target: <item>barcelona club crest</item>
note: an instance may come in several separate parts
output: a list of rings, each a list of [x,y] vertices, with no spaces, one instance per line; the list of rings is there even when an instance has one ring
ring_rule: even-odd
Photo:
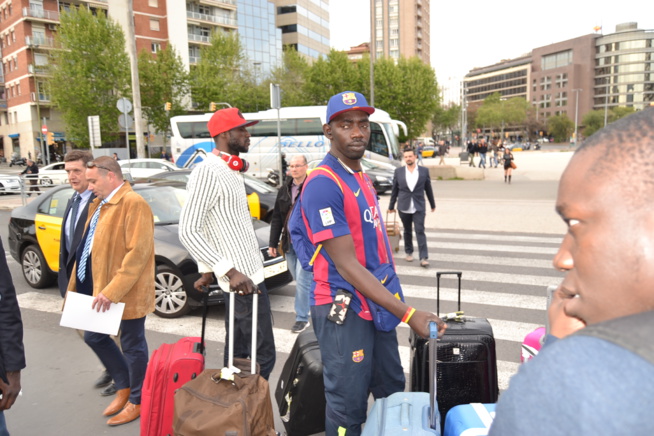
[[[354,93],[350,92],[351,93],[343,93],[342,96],[343,103],[347,105],[353,105],[357,103],[356,97]]]
[[[353,362],[358,363],[362,362],[364,358],[364,351],[362,348],[361,350],[355,351],[353,351],[352,356],[352,358]]]

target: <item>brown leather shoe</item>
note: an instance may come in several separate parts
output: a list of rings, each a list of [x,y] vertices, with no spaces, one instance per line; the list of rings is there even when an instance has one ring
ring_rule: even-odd
[[[104,411],[103,414],[105,416],[110,416],[115,414],[121,411],[125,406],[128,402],[129,397],[130,393],[130,388],[126,388],[116,391],[116,397]]]
[[[106,423],[110,426],[115,426],[120,425],[131,422],[139,418],[140,414],[140,410],[141,406],[137,405],[128,402],[119,414],[109,419]]]

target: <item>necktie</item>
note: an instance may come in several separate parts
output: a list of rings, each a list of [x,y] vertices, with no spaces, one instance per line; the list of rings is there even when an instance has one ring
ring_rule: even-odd
[[[74,236],[74,233],[76,226],[77,217],[81,200],[81,195],[77,192],[73,197],[70,217],[69,228],[68,247],[70,252],[70,250]]]
[[[91,247],[91,243],[93,239],[101,208],[106,202],[106,200],[103,200],[92,216],[84,246],[83,250],[82,255],[78,264],[77,275],[80,281],[84,283],[86,271],[86,266],[90,252]]]

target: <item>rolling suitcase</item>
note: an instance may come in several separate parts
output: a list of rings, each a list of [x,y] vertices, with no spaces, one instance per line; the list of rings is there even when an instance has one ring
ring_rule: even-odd
[[[399,252],[399,244],[401,237],[401,229],[398,221],[397,220],[397,212],[393,212],[390,216],[391,216],[392,220],[389,219],[389,212],[387,211],[386,215],[386,219],[385,223],[390,246],[394,252]]]
[[[174,392],[184,384],[193,379],[203,371],[205,363],[204,352],[204,341],[207,315],[208,311],[207,297],[204,298],[204,306],[201,337],[184,337],[174,344],[163,344],[157,349],[153,353],[147,368],[142,390],[141,405],[141,436],[168,436],[173,434]]]
[[[464,317],[461,311],[461,272],[437,272],[437,315],[440,311],[440,279],[442,275],[456,275],[458,279],[458,312],[443,317],[449,326],[437,344],[438,369],[436,378],[439,387],[437,399],[441,416],[445,416],[450,409],[458,404],[481,403],[496,403],[499,394],[495,342],[492,329],[487,319]],[[430,365],[429,352],[429,343],[412,332],[410,336],[411,352],[411,365],[410,369],[411,391],[429,391],[428,374]]]
[[[361,436],[385,436],[408,435],[441,436],[440,414],[436,402],[438,386],[434,377],[436,369],[435,365],[430,368],[429,375],[429,393],[421,392],[398,392],[387,397],[376,400],[370,412]],[[429,343],[435,343],[437,339],[437,326],[435,322],[431,322]],[[438,347],[432,345],[430,353]],[[437,362],[432,355],[430,361]]]
[[[195,378],[182,386],[175,394],[175,402],[173,424],[174,435],[179,436],[253,435],[262,436],[276,436],[272,406],[268,382],[258,374],[258,365],[256,364],[257,338],[258,294],[253,294],[251,359],[234,359],[234,309],[235,295],[230,291],[229,323],[228,367],[221,369],[207,369]]]
[[[318,341],[313,330],[309,329],[299,334],[288,358],[285,363],[276,388],[275,395],[281,419],[289,436],[303,436],[323,432],[325,428],[325,416],[326,402],[324,391],[323,369]]]

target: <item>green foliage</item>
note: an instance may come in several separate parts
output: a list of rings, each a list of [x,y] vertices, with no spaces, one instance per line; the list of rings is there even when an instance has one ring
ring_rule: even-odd
[[[220,103],[224,102],[239,108],[243,112],[256,111],[258,106],[261,110],[266,107],[268,94],[265,83],[257,85],[254,67],[248,60],[243,51],[237,34],[220,31],[214,31],[210,38],[210,45],[201,47],[199,62],[191,69],[190,80],[193,99],[198,105],[199,110],[208,111],[211,102]]]
[[[495,93],[485,99],[481,107],[478,109],[475,120],[476,127],[489,127],[495,130],[501,130],[503,135],[504,127],[522,124],[527,120],[527,115],[530,105],[524,98],[516,97],[504,101],[499,93]]]
[[[420,136],[431,117],[440,103],[440,97],[435,72],[430,66],[426,65],[416,57],[408,59],[400,58],[396,63],[391,59],[380,59],[375,62],[375,106],[388,112],[392,118],[402,121],[407,125],[408,138],[414,138]],[[408,139],[401,136],[400,141]]]
[[[565,114],[559,114],[548,118],[547,123],[547,129],[549,133],[554,136],[554,142],[567,142],[571,135],[574,130],[574,122]]]
[[[311,100],[306,93],[305,88],[307,74],[310,67],[306,59],[301,55],[292,47],[285,47],[283,54],[283,61],[282,65],[274,69],[271,73],[271,82],[280,85],[282,105],[286,107],[291,106],[304,106],[311,105]]]
[[[359,91],[353,88],[357,83],[357,71],[355,67],[349,60],[345,52],[338,51],[331,49],[330,53],[325,57],[322,56],[312,64],[308,71],[305,84],[306,94],[313,105],[326,105],[330,97],[336,94],[348,90]]]
[[[180,57],[169,44],[155,55],[144,50],[139,55],[138,61],[142,108],[144,116],[159,134],[167,131],[170,125],[169,118],[186,113],[182,100],[189,90],[189,76]],[[163,109],[166,102],[172,103],[172,108],[168,112]]]
[[[53,103],[61,113],[69,137],[79,146],[86,147],[90,144],[87,117],[93,115],[99,115],[102,141],[106,142],[117,138],[119,130],[118,119],[120,113],[115,104],[120,97],[130,97],[130,70],[128,57],[125,51],[125,38],[120,25],[100,14],[94,15],[84,7],[67,12],[63,10],[60,17],[61,24],[55,37],[60,50],[52,50],[49,68],[50,76],[47,83]]]
[[[595,110],[586,114],[582,120],[582,124],[584,127],[583,132],[585,137],[589,137],[594,133],[604,127],[604,119],[605,117],[604,110]],[[624,107],[620,106],[609,109],[607,114],[607,125],[635,112],[634,107]]]
[[[449,131],[451,132],[458,122],[460,117],[461,107],[460,105],[451,105],[450,107],[444,108],[439,106],[434,113],[432,117],[432,123],[435,130],[437,129],[443,131]]]

